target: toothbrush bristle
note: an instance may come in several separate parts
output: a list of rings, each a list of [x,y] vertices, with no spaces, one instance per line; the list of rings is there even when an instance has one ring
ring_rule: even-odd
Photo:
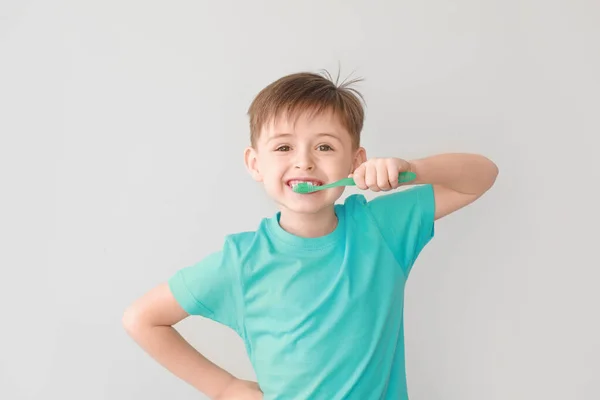
[[[306,194],[311,193],[315,191],[316,186],[314,185],[310,182],[300,182],[292,187],[293,191],[297,193]]]

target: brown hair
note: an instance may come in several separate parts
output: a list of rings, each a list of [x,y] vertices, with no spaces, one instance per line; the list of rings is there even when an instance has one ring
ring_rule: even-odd
[[[364,120],[363,97],[356,89],[349,87],[362,79],[355,79],[339,84],[333,81],[328,72],[324,70],[324,75],[305,72],[297,73],[285,76],[272,83],[259,92],[248,109],[248,114],[250,121],[250,139],[252,146],[255,146],[264,125],[272,120],[284,114],[289,117],[298,117],[301,113],[310,111],[315,114],[326,111],[331,111],[340,118],[340,122],[349,133],[353,144],[357,148],[360,144],[360,137]]]

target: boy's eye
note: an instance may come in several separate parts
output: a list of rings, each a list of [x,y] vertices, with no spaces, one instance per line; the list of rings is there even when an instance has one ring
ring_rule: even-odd
[[[321,145],[317,148],[321,151],[330,151],[332,150],[331,146],[327,145]]]
[[[277,146],[276,151],[281,151],[285,152],[290,150],[290,146],[284,145],[278,147]]]

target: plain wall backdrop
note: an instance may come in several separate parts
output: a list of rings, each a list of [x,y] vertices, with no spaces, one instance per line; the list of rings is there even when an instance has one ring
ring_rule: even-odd
[[[220,247],[226,233],[255,229],[261,218],[270,216],[277,210],[244,169],[242,153],[248,143],[247,106],[262,87],[287,73],[325,69],[336,75],[366,78],[358,87],[369,104],[363,140],[369,156],[411,158],[456,151],[483,153],[498,164],[501,172],[495,187],[477,203],[437,223],[436,236],[413,267],[406,294],[406,337],[409,392],[412,400],[600,400],[600,263],[598,253],[598,164],[600,121],[600,4],[595,0],[313,1],[43,1],[1,0],[0,5],[0,270],[0,399],[121,399],[203,399],[202,395],[161,368],[127,336],[120,322],[124,309],[147,290]],[[241,340],[231,331],[208,320],[193,317],[176,326],[202,353],[241,378],[255,378]]]

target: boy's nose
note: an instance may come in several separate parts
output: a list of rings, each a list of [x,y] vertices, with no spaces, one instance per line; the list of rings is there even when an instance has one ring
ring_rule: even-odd
[[[314,168],[314,164],[307,162],[297,162],[295,166],[296,169],[309,170],[315,169]]]
[[[312,158],[311,158],[309,154],[303,153],[304,154],[299,154],[295,161],[295,168],[298,169],[306,170],[310,170],[314,169],[314,162]]]

